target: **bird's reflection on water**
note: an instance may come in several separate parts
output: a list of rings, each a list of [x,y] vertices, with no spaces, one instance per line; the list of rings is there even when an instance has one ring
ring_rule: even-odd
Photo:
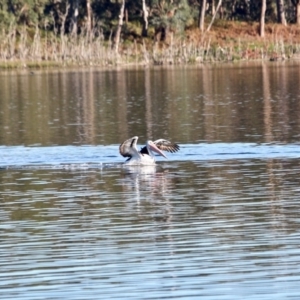
[[[172,177],[168,170],[159,165],[147,166],[126,166],[124,165],[122,169],[122,175],[120,181],[123,191],[124,196],[127,200],[130,199],[134,200],[134,204],[141,213],[141,209],[146,209],[149,204],[152,208],[153,218],[158,221],[166,221],[171,219],[171,214],[172,206],[170,201],[173,188],[173,182]]]

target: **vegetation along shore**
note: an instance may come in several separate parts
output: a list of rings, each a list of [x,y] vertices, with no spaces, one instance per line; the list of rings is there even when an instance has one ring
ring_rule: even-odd
[[[161,0],[109,0],[4,0],[0,6],[0,68],[63,66],[103,66],[133,64],[194,64],[210,62],[246,60],[280,60],[300,58],[300,0]]]

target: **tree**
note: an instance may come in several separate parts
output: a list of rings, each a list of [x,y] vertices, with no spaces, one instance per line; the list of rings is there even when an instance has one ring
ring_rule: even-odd
[[[87,16],[87,23],[86,25],[87,33],[90,34],[92,29],[92,15],[91,4],[91,0],[86,0],[86,4]]]
[[[171,30],[179,30],[179,31],[183,30],[185,26],[187,21],[191,16],[191,10],[188,4],[187,0],[167,0],[169,1],[161,0],[153,0],[150,10],[151,10],[151,24],[155,27],[156,35],[156,40],[167,41]]]
[[[71,14],[72,12],[71,21],[70,32],[73,34],[77,34],[78,29],[77,27],[79,11],[79,0],[75,0],[71,1]]]
[[[284,0],[276,0],[277,8],[277,15],[278,23],[280,23],[284,25],[285,27],[287,24],[285,16],[284,4]]]
[[[125,6],[125,0],[122,0],[120,8],[119,17],[117,28],[114,40],[114,49],[116,53],[118,53],[119,47],[120,38],[123,22],[124,18]]]
[[[8,25],[12,22],[32,27],[36,27],[36,25],[40,25],[40,22],[42,22],[44,17],[44,9],[46,4],[50,0],[2,0],[0,3],[0,24]]]
[[[265,20],[266,4],[266,0],[261,0],[261,8],[260,25],[260,36],[263,37],[264,37],[265,33]]]
[[[199,16],[199,28],[201,31],[202,33],[204,30],[204,25],[205,15],[206,7],[207,3],[205,2],[208,0],[202,0],[202,3],[200,7]]]
[[[207,32],[209,31],[212,25],[219,10],[222,4],[222,0],[219,0],[217,7],[210,23],[206,31]]]
[[[300,26],[300,0],[292,0],[292,2],[295,8],[296,16],[296,24]]]
[[[144,23],[143,22],[142,36],[147,37],[148,33],[148,20],[149,14],[148,7],[146,5],[146,1],[144,0],[142,0],[143,19]]]

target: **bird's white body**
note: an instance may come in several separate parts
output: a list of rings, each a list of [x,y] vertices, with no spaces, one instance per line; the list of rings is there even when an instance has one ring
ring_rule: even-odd
[[[151,155],[143,154],[139,153],[133,157],[124,163],[127,165],[155,165],[155,159],[150,151]]]
[[[137,143],[138,137],[136,136],[123,142],[120,146],[120,154],[125,157],[129,157],[125,164],[128,165],[155,165],[155,158],[152,152],[155,152],[163,157],[167,158],[165,154],[160,150],[167,150],[165,151],[175,152],[179,150],[179,145],[173,144],[168,141],[160,139],[154,142],[152,141],[147,141],[146,146],[141,149],[139,152],[137,148]]]

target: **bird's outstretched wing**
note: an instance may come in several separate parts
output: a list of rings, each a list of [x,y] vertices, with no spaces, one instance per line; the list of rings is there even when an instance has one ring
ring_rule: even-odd
[[[163,139],[158,139],[153,142],[160,150],[169,152],[174,153],[180,150],[180,148],[178,144],[170,142],[170,141]],[[139,151],[143,154],[148,154],[148,151],[146,146],[145,146]]]
[[[137,151],[137,150],[136,146],[138,138],[139,137],[135,136],[131,138],[127,140],[126,140],[119,146],[119,150],[120,154],[124,157],[132,157]]]
[[[180,150],[180,148],[178,144],[170,142],[170,141],[163,139],[159,139],[154,141],[154,144],[161,150],[169,152],[174,153]]]

